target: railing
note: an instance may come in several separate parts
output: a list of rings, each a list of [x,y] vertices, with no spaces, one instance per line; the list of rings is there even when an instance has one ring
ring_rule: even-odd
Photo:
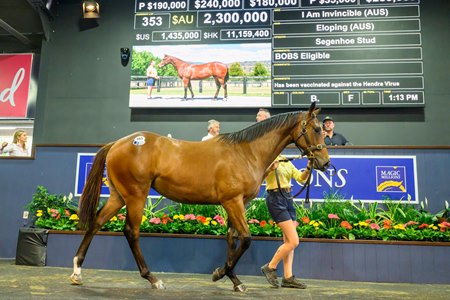
[[[268,76],[232,76],[227,83],[228,86],[238,87],[242,87],[243,94],[247,94],[247,88],[252,87],[271,87],[271,78]],[[156,87],[159,93],[161,88],[178,88],[183,87],[183,82],[179,77],[175,76],[161,76],[157,82]],[[147,87],[147,82],[146,84],[147,76],[131,76],[130,87],[132,89],[143,89]],[[198,87],[199,92],[201,93],[204,87],[214,87],[216,86],[214,78],[211,77],[207,79],[199,80]]]

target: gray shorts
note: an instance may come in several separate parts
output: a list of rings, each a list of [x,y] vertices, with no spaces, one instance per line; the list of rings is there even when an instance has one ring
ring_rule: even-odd
[[[265,200],[267,205],[268,210],[273,220],[278,223],[285,221],[290,220],[296,221],[296,212],[295,208],[293,204],[293,198],[291,193],[286,193],[284,192],[282,196],[279,192],[268,192]]]

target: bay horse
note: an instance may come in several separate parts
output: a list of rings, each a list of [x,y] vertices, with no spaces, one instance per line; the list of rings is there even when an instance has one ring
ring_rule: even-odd
[[[235,274],[234,269],[239,259],[250,245],[251,237],[245,217],[245,205],[257,196],[262,183],[269,171],[269,167],[274,160],[288,144],[294,143],[307,158],[312,161],[314,169],[325,170],[330,163],[317,115],[319,111],[314,102],[307,112],[290,112],[277,115],[236,132],[221,134],[209,140],[201,142],[182,141],[148,132],[137,132],[105,145],[97,152],[79,203],[79,223],[82,229],[87,229],[73,260],[73,272],[70,278],[73,284],[82,284],[81,267],[90,244],[97,231],[124,206],[126,206],[126,218],[124,232],[142,277],[148,280],[155,289],[165,289],[164,283],[151,273],[145,262],[139,243],[140,226],[144,207],[149,190],[153,188],[164,197],[182,203],[223,205],[228,217],[227,248],[227,256],[224,266],[216,269],[213,273],[212,280],[216,281],[228,275],[236,291],[246,291],[245,287]],[[101,209],[97,212],[105,162],[110,190],[110,197]]]
[[[191,80],[199,80],[208,78],[212,76],[214,78],[216,85],[216,92],[213,99],[217,99],[219,92],[221,86],[224,90],[224,100],[227,100],[227,82],[229,78],[229,73],[227,65],[223,63],[219,62],[210,62],[203,64],[191,64],[184,61],[178,58],[166,54],[163,59],[158,65],[158,67],[162,67],[168,64],[172,64],[177,71],[179,76],[183,82],[184,90],[184,100],[188,99],[187,98],[187,89],[189,89],[192,98],[194,98],[194,94],[192,89]]]

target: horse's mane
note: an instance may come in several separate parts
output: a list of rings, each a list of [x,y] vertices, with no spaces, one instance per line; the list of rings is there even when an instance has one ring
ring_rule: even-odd
[[[233,144],[245,142],[250,142],[264,135],[268,132],[283,126],[288,126],[290,127],[296,124],[298,119],[298,114],[302,113],[300,110],[295,112],[290,112],[276,115],[269,118],[260,122],[258,122],[246,128],[236,132],[223,134],[219,134],[219,140],[228,143]]]

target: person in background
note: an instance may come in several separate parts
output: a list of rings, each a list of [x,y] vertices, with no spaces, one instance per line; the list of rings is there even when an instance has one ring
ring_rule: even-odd
[[[202,138],[202,141],[204,141],[212,138],[220,134],[220,122],[216,120],[212,119],[208,121],[208,125],[207,128],[208,134]]]
[[[151,61],[146,71],[147,81],[147,99],[151,99],[153,87],[154,87],[157,79],[159,79],[159,76],[157,75],[157,71],[155,67],[155,61]]]
[[[323,120],[323,128],[322,132],[324,136],[324,141],[327,146],[337,146],[350,145],[351,143],[341,134],[334,131],[335,125],[333,118],[330,116],[326,116]]]
[[[0,148],[0,153],[8,153],[9,156],[15,156],[19,157],[30,156],[26,143],[27,143],[27,133],[23,130],[17,130],[14,134],[12,143],[8,145],[8,143],[7,142],[3,142]]]
[[[271,115],[270,114],[269,110],[264,108],[260,108],[256,116],[256,121],[259,122],[264,120],[270,118]]]

